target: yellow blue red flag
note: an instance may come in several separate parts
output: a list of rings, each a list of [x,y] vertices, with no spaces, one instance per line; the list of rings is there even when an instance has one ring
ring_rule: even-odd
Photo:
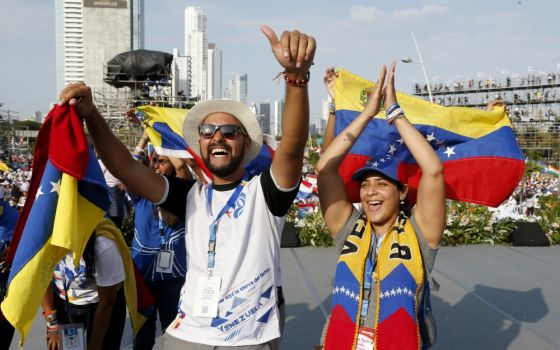
[[[11,265],[7,288],[7,294],[0,307],[5,317],[20,333],[22,345],[31,326],[43,296],[51,280],[52,273],[56,265],[68,252],[72,251],[77,264],[91,234],[102,218],[109,204],[108,189],[98,163],[86,140],[81,119],[76,115],[73,108],[56,106],[48,115],[39,133],[34,154],[33,170],[28,199],[18,220],[8,255],[7,260]]]
[[[205,165],[202,159],[191,148],[186,142],[183,136],[183,125],[185,118],[188,118],[188,109],[183,109],[147,106],[142,106],[137,109],[136,115],[143,123],[149,138],[157,154],[181,158],[193,158],[196,163],[206,176],[210,179],[212,175]],[[263,146],[258,156],[245,166],[247,173],[252,176],[262,173],[262,171],[270,166],[275,152],[276,144],[275,140],[269,136],[264,138]]]
[[[495,108],[491,111],[460,107],[443,107],[397,91],[397,99],[407,118],[424,136],[437,153],[444,167],[444,174],[447,198],[491,206],[497,206],[509,197],[523,176],[525,164],[524,157],[503,107]],[[352,174],[364,165],[370,157],[390,155],[398,158],[400,162],[398,174],[401,181],[409,185],[409,198],[414,202],[421,173],[419,167],[404,143],[394,125],[388,125],[385,120],[385,111],[381,111],[368,125],[345,158],[339,170],[346,186],[349,199],[355,202],[359,202],[359,184],[351,179]],[[340,68],[335,89],[336,112],[335,135],[339,135],[362,111],[375,84]]]
[[[137,110],[136,114],[144,124],[146,131],[157,154],[181,158],[193,158],[193,153],[182,136],[183,123],[188,111],[187,109],[168,108],[162,107],[146,106],[140,106]]]

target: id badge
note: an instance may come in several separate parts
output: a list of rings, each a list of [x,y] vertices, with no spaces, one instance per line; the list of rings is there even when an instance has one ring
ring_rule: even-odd
[[[221,278],[217,276],[206,276],[198,279],[195,292],[194,308],[193,313],[195,317],[209,317],[213,318],[218,316],[218,305],[221,283]]]
[[[84,350],[86,349],[83,324],[67,324],[65,325],[59,325],[60,333],[59,332],[60,342],[60,350]]]
[[[365,327],[360,327],[359,330],[356,346],[355,350],[373,350],[374,348],[374,339],[375,331],[373,328]]]
[[[173,269],[174,255],[174,251],[172,250],[167,250],[163,249],[158,252],[157,258],[156,271],[158,273],[172,273]]]

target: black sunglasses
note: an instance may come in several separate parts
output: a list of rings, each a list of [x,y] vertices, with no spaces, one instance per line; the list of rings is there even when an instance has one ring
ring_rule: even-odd
[[[246,136],[246,134],[241,127],[237,125],[227,124],[222,125],[206,124],[202,124],[198,126],[199,135],[204,138],[208,139],[212,138],[219,129],[224,138],[229,139],[234,139],[238,132]]]

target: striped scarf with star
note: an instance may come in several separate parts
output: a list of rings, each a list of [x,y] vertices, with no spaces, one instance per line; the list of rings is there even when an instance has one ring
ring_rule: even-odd
[[[416,235],[410,221],[401,213],[392,229],[379,248],[375,273],[377,283],[375,332],[374,341],[376,350],[397,349],[420,349],[421,342],[417,312],[419,305],[419,293],[424,282],[424,273],[421,253]],[[356,222],[343,247],[335,273],[331,312],[324,341],[324,350],[355,350],[359,327],[363,295],[364,273],[372,238],[371,226],[364,214]]]

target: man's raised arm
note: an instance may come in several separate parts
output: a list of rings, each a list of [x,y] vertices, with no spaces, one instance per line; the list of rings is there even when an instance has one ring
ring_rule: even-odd
[[[157,202],[163,197],[165,190],[165,180],[159,175],[153,172],[148,168],[135,161],[126,147],[112,132],[107,124],[93,103],[91,89],[83,83],[75,83],[66,86],[59,96],[59,106],[68,103],[75,107],[76,111],[80,117],[84,118],[89,132],[92,137],[95,148],[99,156],[109,171],[124,184],[131,191],[138,194],[151,201]]]
[[[279,186],[283,188],[292,188],[298,184],[301,174],[305,147],[309,130],[309,103],[307,85],[309,78],[309,70],[313,62],[316,46],[314,38],[296,30],[290,32],[284,31],[279,39],[274,31],[269,26],[262,26],[261,30],[269,40],[273,54],[284,69],[283,77],[286,82],[286,92],[283,119],[282,140],[275,154],[271,169],[273,175]]]

